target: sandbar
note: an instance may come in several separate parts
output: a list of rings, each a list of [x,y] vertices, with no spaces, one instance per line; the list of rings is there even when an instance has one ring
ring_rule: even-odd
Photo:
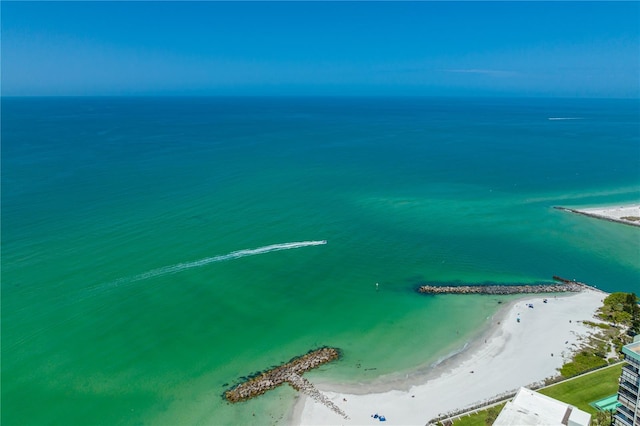
[[[587,216],[635,226],[640,226],[640,204],[634,204],[636,205],[613,206],[593,208],[587,208],[575,209],[560,207],[555,207],[561,210],[567,211]]]
[[[350,417],[346,421],[324,406],[304,396],[298,399],[289,420],[292,425],[364,425],[381,423],[373,415],[384,415],[387,425],[422,425],[441,414],[476,404],[517,388],[535,383],[558,374],[558,370],[580,344],[580,339],[591,331],[582,321],[591,320],[607,294],[596,290],[587,289],[581,292],[569,295],[529,295],[508,304],[490,319],[489,329],[479,333],[478,338],[459,354],[436,366],[425,376],[423,382],[400,386],[396,389],[381,392],[367,384],[344,384],[318,383],[317,387]]]

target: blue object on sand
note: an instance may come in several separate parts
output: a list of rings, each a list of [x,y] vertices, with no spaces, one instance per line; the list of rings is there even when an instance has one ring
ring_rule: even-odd
[[[380,416],[379,419],[381,421],[386,421],[386,418],[384,416]]]

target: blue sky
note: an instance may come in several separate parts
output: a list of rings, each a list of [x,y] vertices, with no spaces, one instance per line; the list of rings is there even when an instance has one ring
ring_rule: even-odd
[[[489,96],[640,97],[640,2],[182,2],[1,2],[2,94],[11,96],[34,95],[361,95]]]

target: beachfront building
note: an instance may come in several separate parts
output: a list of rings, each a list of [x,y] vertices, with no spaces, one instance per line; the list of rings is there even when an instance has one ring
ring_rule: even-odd
[[[510,426],[514,425],[531,426],[535,425],[574,426],[588,426],[590,423],[590,414],[565,403],[559,401],[523,387],[518,390],[512,401],[508,402],[498,416],[493,426]]]
[[[640,336],[636,336],[633,343],[624,346],[622,350],[626,362],[621,372],[618,394],[618,400],[620,404],[617,409],[614,418],[614,426],[640,426],[640,401],[639,397],[640,379]]]

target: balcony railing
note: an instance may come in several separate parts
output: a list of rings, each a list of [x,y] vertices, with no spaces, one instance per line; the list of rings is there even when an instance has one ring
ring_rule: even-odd
[[[620,376],[621,380],[626,380],[637,385],[640,381],[640,377],[638,374],[634,374],[623,370]]]
[[[635,407],[633,408],[632,409],[623,404],[624,405],[618,406],[618,412],[620,412],[626,416],[627,418],[632,419],[634,418],[634,411]]]
[[[635,410],[635,400],[632,400],[626,396],[621,394],[618,394],[618,401],[626,407]]]
[[[631,364],[625,364],[623,367],[623,371],[625,371],[629,372],[629,373],[637,376],[639,374],[640,370],[638,367]]]
[[[638,395],[632,392],[629,392],[621,383],[619,388],[618,389],[618,396],[624,396],[635,402],[636,401],[638,400]]]
[[[638,387],[633,385],[634,384],[625,381],[621,381],[620,384],[620,391],[626,391],[626,393],[629,393],[629,398],[636,399],[637,399],[638,395]]]
[[[627,426],[634,426],[632,420],[628,419],[625,415],[619,412],[615,414],[614,419],[616,425]]]

